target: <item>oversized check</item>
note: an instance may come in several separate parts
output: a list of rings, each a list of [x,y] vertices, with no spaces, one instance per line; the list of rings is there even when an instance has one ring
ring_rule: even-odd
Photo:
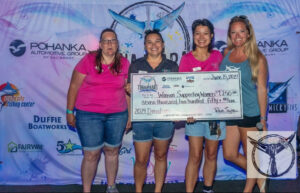
[[[189,117],[193,117],[198,120],[215,120],[238,119],[243,118],[242,102],[240,73],[237,71],[235,72],[209,72],[187,73],[151,73],[143,74],[133,73],[131,76],[131,117],[132,121],[156,121],[179,120],[185,120]]]

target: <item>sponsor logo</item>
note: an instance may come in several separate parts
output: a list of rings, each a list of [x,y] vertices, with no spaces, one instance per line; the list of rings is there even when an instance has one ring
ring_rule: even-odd
[[[289,49],[289,47],[286,41],[287,40],[260,40],[262,41],[258,41],[258,46],[260,49],[264,54],[264,55],[268,56],[272,55],[281,54],[281,55],[286,53]]]
[[[154,78],[155,77],[145,76],[141,78],[139,83],[138,86],[138,90],[141,92],[156,92],[158,88],[158,87]]]
[[[18,57],[22,56],[26,51],[26,47],[25,43],[21,40],[15,40],[11,42],[9,46],[9,49],[12,55]]]
[[[87,53],[87,51],[84,45],[85,44],[69,43],[57,43],[37,42],[30,42],[30,47],[31,55],[39,56],[43,56],[44,58],[59,59],[73,59],[75,55],[76,56],[82,57],[83,56]]]
[[[168,81],[174,82],[177,81],[181,81],[182,79],[182,77],[162,77],[162,81],[165,81],[163,82]]]
[[[168,89],[166,88],[171,88],[171,86],[169,85],[163,85],[162,88]]]
[[[9,143],[8,144],[8,152],[12,153],[21,152],[41,152],[43,149],[43,145],[41,144],[16,144],[15,142],[11,142]]]
[[[8,82],[7,83],[0,85],[0,113],[4,106],[5,107],[13,107],[20,108],[29,107],[33,107],[35,103],[35,102],[25,100],[25,97],[20,94],[20,90],[13,84]]]
[[[13,55],[17,57],[23,56],[26,50],[26,47],[29,48],[29,54],[33,56],[42,56],[43,58],[58,59],[72,59],[75,57],[80,57],[84,56],[88,52],[84,44],[76,43],[48,42],[29,42],[27,46],[22,40],[15,40],[10,43],[9,49],[12,54]]]
[[[33,130],[55,130],[60,129],[58,130],[63,130],[68,128],[67,125],[62,122],[63,118],[62,117],[48,116],[43,116],[33,115],[33,122],[29,123],[28,124],[28,129]]]
[[[296,146],[296,133],[291,131],[253,131],[247,133],[247,149],[248,154],[247,165],[247,178],[259,178],[263,177],[282,178],[291,178],[295,179],[297,171],[296,162],[296,154],[295,150]]]
[[[290,84],[289,84],[293,77],[292,77],[287,80],[288,81],[282,82],[270,82],[269,85],[269,91],[268,95],[269,99],[269,112],[272,113],[284,113],[288,111],[289,110],[297,109],[297,106],[289,104],[287,104],[287,88],[288,88]]]
[[[59,152],[57,153],[64,154],[69,154],[73,152],[73,156],[75,154],[74,151],[79,150],[80,150],[80,155],[82,154],[81,152],[82,148],[81,146],[74,143],[73,144],[70,138],[66,144],[64,141],[57,141],[57,145],[56,150]]]
[[[194,76],[187,76],[186,78],[186,82],[193,83],[195,78]]]

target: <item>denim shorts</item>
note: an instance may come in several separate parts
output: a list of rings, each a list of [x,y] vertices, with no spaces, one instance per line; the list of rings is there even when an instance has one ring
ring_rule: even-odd
[[[143,142],[150,141],[154,139],[161,140],[167,140],[171,138],[174,132],[174,123],[169,121],[166,122],[162,121],[155,122],[157,121],[153,122],[134,122],[132,123],[133,135],[133,141],[138,142]]]
[[[235,125],[239,127],[256,127],[256,125],[259,121],[260,123],[260,116],[249,117],[244,115],[243,118],[244,119],[234,120],[230,120],[226,121],[226,125],[229,126],[235,126]]]
[[[226,136],[226,125],[224,121],[213,121],[218,125],[216,125],[218,130],[219,131],[210,129],[210,123],[206,121],[195,121],[197,122],[186,124],[185,127],[185,134],[188,136],[194,136],[205,137],[206,139],[213,140],[224,140]]]
[[[128,117],[128,112],[127,110],[123,112],[103,114],[104,113],[97,113],[84,111],[80,110],[76,110],[76,126],[81,143],[84,150],[96,150],[102,148],[104,145],[110,147],[118,147],[121,143],[125,128],[127,123]]]

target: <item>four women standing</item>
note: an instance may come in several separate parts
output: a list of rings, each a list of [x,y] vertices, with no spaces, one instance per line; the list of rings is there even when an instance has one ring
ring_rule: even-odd
[[[128,82],[126,89],[130,94],[130,73],[157,73],[178,72],[178,65],[164,56],[164,41],[159,31],[151,30],[145,33],[144,43],[146,55],[131,64],[128,72],[129,62],[118,53],[118,41],[115,32],[110,29],[105,29],[100,36],[99,51],[86,55],[77,65],[74,70],[68,94],[67,111],[67,120],[70,125],[77,127],[84,152],[84,158],[82,162],[82,179],[84,192],[89,192],[95,175],[102,147],[104,146],[106,170],[108,181],[108,187],[107,192],[117,192],[115,181],[118,165],[118,151],[122,138],[124,129],[132,126],[129,119],[127,123],[128,116],[127,105],[130,107],[128,97],[126,105],[125,82],[128,75]],[[217,166],[217,153],[219,141],[224,139],[223,146],[224,158],[234,163],[246,170],[246,143],[247,131],[257,131],[256,125],[260,124],[265,131],[266,129],[267,91],[267,62],[262,53],[258,50],[253,29],[248,19],[244,16],[236,16],[231,19],[228,30],[228,47],[225,51],[225,55],[220,70],[232,69],[241,71],[244,116],[243,120],[227,121],[226,134],[225,139],[225,123],[218,121],[197,121],[192,117],[187,118],[186,134],[189,138],[189,157],[186,169],[186,192],[193,192],[197,181],[204,146],[205,161],[203,170],[204,182],[203,192],[211,192]],[[135,152],[134,176],[136,192],[142,192],[152,145],[154,146],[155,164],[154,170],[155,180],[155,192],[161,192],[165,178],[167,166],[167,154],[171,137],[174,131],[174,122],[166,122],[136,122],[132,123]],[[218,71],[223,57],[219,51],[213,50],[214,28],[208,19],[194,20],[192,27],[193,37],[193,50],[182,57],[179,68],[181,72]],[[261,191],[264,191],[264,180],[247,179],[244,191],[250,192],[257,181]],[[245,155],[240,155],[237,149],[241,140]],[[75,119],[73,111],[75,106],[77,110]]]

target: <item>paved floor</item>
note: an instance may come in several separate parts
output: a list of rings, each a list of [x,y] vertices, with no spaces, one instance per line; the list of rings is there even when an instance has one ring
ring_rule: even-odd
[[[29,192],[34,193],[48,193],[52,192],[69,193],[81,192],[83,186],[74,184],[75,185],[40,185],[30,186],[0,185],[0,193],[8,192],[25,193]],[[293,193],[300,192],[300,179],[298,175],[298,178],[294,180],[269,180],[268,185],[268,192],[274,192]],[[235,192],[237,193],[242,192],[245,182],[244,180],[228,180],[224,181],[215,181],[214,186],[214,192],[225,192],[231,193]],[[162,192],[185,192],[185,183],[173,183],[171,184],[165,184]],[[118,184],[117,186],[120,192],[120,193],[125,192],[134,192],[134,185],[130,184]],[[104,185],[94,185],[91,192],[105,192],[106,186]],[[146,184],[144,187],[143,192],[154,192],[154,184]],[[196,187],[195,192],[202,192],[202,182],[198,182]],[[299,175],[300,169],[300,157],[298,157],[298,173]],[[257,186],[254,190],[254,192],[259,192]],[[300,156],[299,153],[298,151],[298,156]],[[0,181],[1,184],[1,178]]]
[[[39,193],[46,192],[44,193],[57,192],[81,192],[83,186],[79,185],[64,185],[60,186],[54,185],[47,185],[25,186],[14,186],[2,185],[0,188],[0,192],[17,192],[21,193],[26,192]],[[299,177],[295,180],[269,180],[269,192],[282,192],[287,193],[298,192],[300,193],[300,181]],[[214,184],[214,188],[215,192],[241,192],[243,189],[245,181],[241,180],[234,180],[232,181],[216,181]],[[163,187],[163,192],[185,192],[185,187],[184,183],[178,183],[174,184],[165,184],[164,189]],[[131,184],[118,184],[117,186],[120,192],[134,192],[134,186]],[[105,192],[106,186],[102,185],[94,185],[92,191],[93,192]],[[154,192],[154,184],[148,184],[144,186],[144,192]],[[198,182],[195,192],[202,192],[202,182]],[[258,192],[258,188],[255,188],[254,192]]]

